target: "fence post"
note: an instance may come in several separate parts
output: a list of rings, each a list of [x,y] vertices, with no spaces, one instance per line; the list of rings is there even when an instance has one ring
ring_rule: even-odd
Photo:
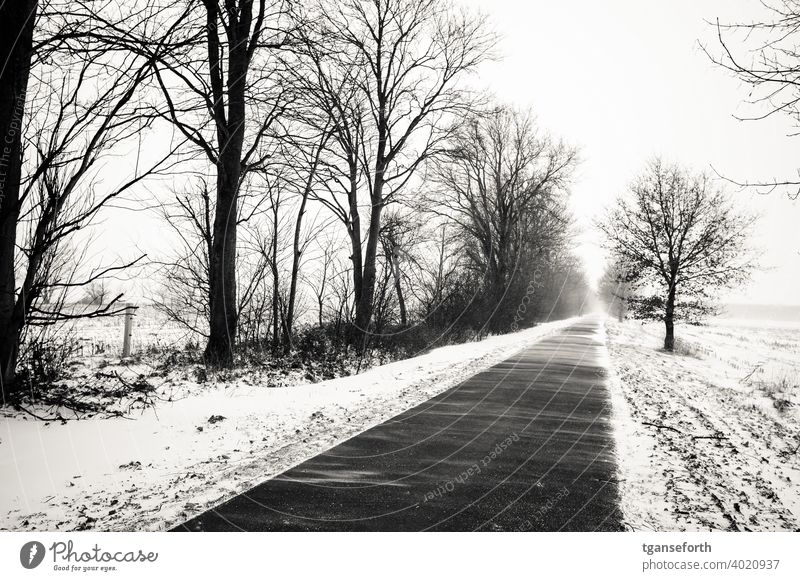
[[[123,340],[123,350],[122,354],[123,358],[131,356],[131,345],[133,321],[134,311],[135,307],[131,304],[127,302],[125,313],[124,331]]]

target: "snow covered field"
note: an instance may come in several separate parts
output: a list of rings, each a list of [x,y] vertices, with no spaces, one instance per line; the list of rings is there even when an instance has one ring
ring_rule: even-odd
[[[680,531],[687,530],[800,531],[800,324],[719,320],[706,327],[678,327],[675,334],[679,339],[675,355],[662,351],[663,325],[629,321],[621,323],[608,319],[607,328],[620,468],[622,507],[627,524],[634,530]]]
[[[47,423],[17,414],[0,419],[0,530],[160,530],[176,524],[300,462],[451,387],[484,368],[505,359],[535,341],[571,323],[573,319],[543,324],[517,333],[487,338],[478,342],[443,347],[421,356],[373,368],[361,374],[312,384],[268,388],[255,377],[245,375],[229,381],[199,384],[186,377],[179,397],[140,412],[132,418],[93,419]]]
[[[173,377],[160,388],[174,398],[124,418],[44,422],[16,413],[0,419],[0,530],[160,530],[183,521],[324,450],[431,397],[572,322],[567,320],[477,342],[441,348],[421,356],[376,367],[358,375],[303,385],[301,377],[288,376],[285,384],[266,384],[256,371],[242,372],[228,378],[197,382],[189,376]],[[677,353],[662,352],[662,327],[656,324],[607,320],[606,329],[623,515],[632,530],[798,530],[800,523],[800,325],[720,319],[707,327],[679,327]]]

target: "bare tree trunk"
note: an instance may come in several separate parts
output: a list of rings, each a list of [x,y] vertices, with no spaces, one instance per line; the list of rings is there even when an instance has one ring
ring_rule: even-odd
[[[293,340],[293,330],[294,314],[301,257],[300,240],[302,228],[302,220],[306,205],[308,189],[303,197],[296,221],[293,242],[291,277],[287,306],[286,323],[284,326],[283,348],[287,352],[291,351]]]
[[[380,93],[377,98],[378,103],[377,128],[378,142],[375,156],[374,173],[370,199],[371,204],[369,225],[363,272],[361,293],[356,303],[356,319],[355,326],[357,334],[364,334],[368,332],[373,313],[375,288],[377,272],[377,255],[381,232],[381,217],[383,206],[383,190],[389,161],[386,156],[389,134],[389,127],[385,97]],[[382,75],[379,71],[378,78]]]
[[[19,0],[0,4],[0,20],[3,24],[0,34],[2,50],[0,54],[3,64],[0,68],[0,134],[3,140],[0,146],[0,373],[3,397],[12,387],[16,377],[16,367],[19,350],[19,341],[22,323],[15,314],[15,260],[22,159],[22,123],[26,99],[26,92],[30,72],[33,28],[39,3],[35,0]]]
[[[666,332],[664,342],[664,349],[667,351],[674,351],[674,320],[672,314],[668,314],[665,318],[665,322]]]
[[[314,287],[314,293],[316,297],[318,308],[318,324],[321,328],[323,325],[323,321],[324,301],[325,299],[328,280],[328,274],[330,267],[330,261],[332,257],[331,247],[329,246],[324,249],[321,265],[322,271],[319,286]]]
[[[384,252],[387,265],[393,281],[394,290],[397,297],[400,314],[401,323],[402,327],[407,325],[407,310],[401,282],[401,274],[400,270],[397,250],[398,246],[397,242],[390,235],[389,238],[384,244]]]
[[[317,294],[318,312],[318,324],[321,328],[323,325],[323,320],[324,298],[325,282],[324,277],[322,284],[320,288],[320,292]]]
[[[401,323],[402,327],[407,325],[407,309],[401,283],[401,279],[399,266],[396,255],[393,253],[390,259],[390,263],[389,265],[392,271],[394,282],[395,291],[398,299],[398,303],[400,312]]]
[[[378,289],[376,294],[377,300],[374,301],[373,310],[373,321],[374,331],[377,336],[383,333],[387,310],[387,295],[391,274],[387,269],[383,273],[383,277],[380,281],[376,281]]]
[[[296,297],[300,253],[295,249],[294,253],[290,286],[286,312],[286,319],[283,328],[283,344],[284,352],[288,353],[291,349],[293,345],[293,332],[294,312]]]
[[[222,81],[219,63],[223,53],[216,32],[219,15],[216,4],[208,2],[206,6],[208,18],[208,49],[214,94],[217,99],[215,117],[219,155],[217,166],[217,200],[214,219],[212,251],[210,265],[210,318],[209,339],[205,352],[206,358],[216,365],[232,366],[237,323],[238,307],[236,297],[236,232],[238,217],[238,199],[241,174],[241,161],[246,119],[245,108],[245,97],[249,59],[247,42],[249,31],[252,6],[243,7],[236,23],[228,23],[229,35],[234,37],[229,49],[227,83],[228,111],[226,116],[224,111]]]
[[[356,307],[361,303],[361,299],[363,292],[363,260],[361,238],[361,231],[360,216],[357,203],[357,168],[351,165],[350,172],[349,213],[350,223],[347,230],[351,240],[351,247],[352,253],[350,258],[353,264],[353,270],[354,296]]]
[[[377,271],[376,267],[378,242],[380,226],[380,205],[373,204],[370,216],[370,224],[364,261],[362,281],[359,297],[356,304],[356,326],[358,333],[367,333],[372,315]]]
[[[435,282],[435,286],[429,303],[426,307],[426,318],[436,317],[433,321],[436,326],[438,317],[434,314],[438,311],[444,296],[444,277],[447,225],[445,224],[442,228],[441,241],[439,247],[438,261]]]
[[[664,321],[666,332],[664,342],[664,349],[667,351],[674,351],[674,318],[675,306],[676,290],[674,282],[670,284],[667,301]]]
[[[213,229],[213,238],[210,265],[210,318],[209,339],[205,352],[205,357],[215,364],[225,366],[232,365],[237,321],[236,276],[235,269],[238,184],[240,171],[240,148],[234,154],[223,155],[218,166],[217,197]]]
[[[272,346],[273,352],[277,352],[279,341],[280,309],[279,300],[279,281],[278,258],[278,236],[279,202],[273,202],[273,228],[271,245],[272,245],[271,267],[272,275]]]
[[[293,248],[290,286],[288,299],[284,339],[284,348],[287,353],[291,350],[293,342],[293,326],[295,314],[295,307],[302,251],[301,247],[302,225],[308,199],[311,194],[318,166],[330,134],[323,134],[317,149],[302,192],[300,206],[296,217],[293,241]]]

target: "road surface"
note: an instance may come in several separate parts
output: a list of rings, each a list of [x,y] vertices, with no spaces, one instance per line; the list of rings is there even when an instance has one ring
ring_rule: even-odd
[[[621,530],[606,375],[601,318],[586,317],[447,391],[324,452],[177,527],[176,531],[583,531]]]

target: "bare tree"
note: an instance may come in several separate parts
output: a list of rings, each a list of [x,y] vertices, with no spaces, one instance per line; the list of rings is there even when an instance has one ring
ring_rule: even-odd
[[[337,241],[329,236],[316,241],[321,253],[317,258],[316,262],[318,270],[306,279],[314,296],[317,307],[317,322],[320,327],[323,326],[328,315],[326,311],[326,299],[328,299],[329,287],[333,278],[337,273],[337,257],[340,252]]]
[[[796,128],[800,129],[800,52],[797,47],[800,37],[800,3],[796,0],[762,0],[761,4],[765,11],[765,19],[744,23],[716,23],[716,30],[721,52],[700,46],[712,61],[730,72],[738,79],[750,87],[748,103],[753,106],[754,114],[737,118],[748,121],[758,121],[780,114],[788,116],[794,123]],[[787,189],[795,200],[800,194],[800,179],[776,179],[756,181],[740,181],[724,178],[738,186],[755,188],[762,193],[768,193],[778,189]]]
[[[107,23],[104,33],[109,42],[138,54],[147,55],[156,62],[156,83],[163,101],[155,105],[152,114],[171,123],[215,171],[214,209],[209,270],[209,334],[205,354],[209,362],[225,366],[232,364],[238,313],[236,273],[237,225],[239,215],[240,191],[248,177],[268,160],[273,150],[271,130],[287,105],[287,87],[276,81],[278,60],[273,53],[285,45],[289,27],[286,3],[281,0],[182,0],[176,3],[148,0],[151,11],[158,14],[157,22],[148,26]],[[153,36],[163,39],[154,44]]]
[[[272,345],[273,351],[277,351],[282,336],[287,334],[287,327],[286,312],[283,305],[281,289],[281,272],[282,246],[291,225],[287,220],[286,213],[281,211],[284,209],[285,201],[284,183],[280,175],[271,175],[266,180],[266,195],[269,200],[269,207],[267,211],[269,217],[270,227],[268,239],[261,243],[261,251],[271,272],[272,290],[271,302],[272,322]]]
[[[155,304],[167,317],[193,333],[208,338],[209,302],[209,265],[212,242],[211,228],[213,212],[212,195],[205,180],[200,178],[200,194],[176,195],[173,202],[159,205],[158,210],[165,223],[174,231],[177,240],[171,247],[172,256],[153,260],[163,281],[163,289]]]
[[[298,296],[302,279],[301,269],[304,256],[311,242],[327,225],[326,221],[319,222],[314,214],[310,221],[306,219],[309,212],[309,202],[317,199],[315,192],[323,187],[320,183],[325,153],[333,134],[328,116],[321,117],[314,107],[308,107],[309,99],[295,106],[293,113],[296,118],[288,125],[281,142],[279,161],[282,188],[293,195],[294,200],[288,200],[286,205],[292,213],[291,258],[289,272],[289,280],[282,337],[283,348],[287,352],[291,350],[294,342],[294,330],[298,307]],[[289,77],[288,83],[296,79]]]
[[[400,323],[404,328],[408,323],[408,309],[404,289],[404,274],[407,278],[409,266],[415,261],[411,252],[411,248],[415,240],[419,240],[419,226],[412,217],[395,211],[386,214],[381,231],[381,243],[384,255],[385,267],[392,280],[394,292],[399,308]]]
[[[487,310],[496,313],[493,324],[498,328],[506,324],[498,309],[514,285],[518,285],[520,268],[563,239],[569,225],[564,206],[567,189],[577,162],[577,150],[552,139],[537,128],[531,114],[506,108],[498,108],[483,115],[471,117],[450,139],[448,155],[434,162],[431,174],[436,186],[428,205],[431,212],[454,224],[463,242],[463,250],[477,276],[483,277]]]
[[[38,4],[37,0],[28,0],[17,2],[5,2],[0,5],[0,20],[2,28],[0,35],[0,135],[3,140],[0,158],[0,338],[0,361],[4,395],[6,385],[14,380],[18,349],[17,332],[13,330],[17,325],[13,322],[16,299],[16,278],[15,265],[18,221],[20,209],[20,191],[22,172],[22,149],[23,121],[33,48],[33,32]]]
[[[690,316],[695,309],[704,310],[702,300],[710,297],[715,290],[739,284],[748,276],[753,267],[747,247],[748,235],[755,218],[738,211],[723,191],[715,188],[707,176],[691,174],[677,166],[654,160],[633,184],[628,197],[621,198],[606,220],[598,225],[607,238],[608,247],[625,273],[637,273],[637,288],[646,290],[657,289],[657,293],[639,301],[638,313],[639,317],[657,317],[665,323],[664,350],[674,350],[674,323],[677,318]]]
[[[109,291],[105,280],[99,280],[89,285],[88,286],[85,293],[84,302],[89,305],[104,305],[109,297],[110,292]]]
[[[26,95],[28,106],[25,125],[20,131],[25,137],[25,148],[20,153],[21,171],[13,183],[14,192],[5,209],[7,232],[16,238],[11,272],[13,284],[3,296],[8,308],[0,318],[0,354],[2,358],[4,390],[13,384],[20,344],[28,325],[48,325],[77,318],[114,314],[120,295],[90,309],[79,312],[63,310],[66,291],[93,284],[138,262],[142,257],[119,263],[85,268],[87,230],[106,206],[130,192],[145,179],[170,169],[173,150],[168,150],[162,158],[138,160],[131,173],[118,180],[98,178],[103,164],[149,128],[150,122],[136,98],[141,87],[153,73],[152,61],[138,56],[118,58],[89,33],[96,23],[91,15],[51,1],[37,16],[32,47],[30,77],[33,82]],[[56,302],[46,300],[54,295],[61,296]],[[74,251],[79,244],[84,251]]]
[[[157,306],[168,318],[195,334],[207,339],[209,335],[209,268],[213,245],[213,218],[215,211],[214,194],[201,176],[194,192],[176,194],[173,201],[161,203],[157,208],[165,224],[169,226],[175,235],[175,244],[171,247],[168,255],[153,261],[163,282]],[[237,331],[239,339],[253,345],[263,339],[263,325],[272,325],[272,319],[264,304],[271,304],[272,288],[273,234],[270,220],[272,197],[260,191],[240,194],[239,214],[236,223],[241,232],[237,252]]]
[[[445,306],[450,302],[452,298],[461,292],[461,273],[465,271],[464,257],[461,251],[462,245],[454,234],[456,228],[451,224],[445,222],[434,227],[433,244],[429,252],[424,254],[419,262],[420,272],[416,287],[411,287],[420,305],[421,315],[428,325],[437,328],[444,324],[453,322]]]
[[[617,319],[620,323],[624,320],[628,312],[628,302],[630,298],[630,288],[633,282],[640,278],[638,274],[619,262],[612,262],[605,270],[599,282],[598,288],[600,296],[610,313],[616,313]]]
[[[458,10],[445,0],[347,0],[340,3],[317,2],[305,17],[306,57],[310,63],[318,105],[332,118],[334,152],[330,162],[332,190],[344,194],[347,203],[340,203],[335,195],[326,202],[346,226],[351,240],[355,302],[355,326],[358,333],[367,332],[372,316],[377,272],[382,212],[399,194],[425,160],[437,154],[449,133],[453,116],[466,113],[472,104],[469,93],[458,85],[463,77],[488,57],[494,38],[486,32],[484,19]],[[368,213],[365,234],[362,230],[359,191],[367,192]]]

